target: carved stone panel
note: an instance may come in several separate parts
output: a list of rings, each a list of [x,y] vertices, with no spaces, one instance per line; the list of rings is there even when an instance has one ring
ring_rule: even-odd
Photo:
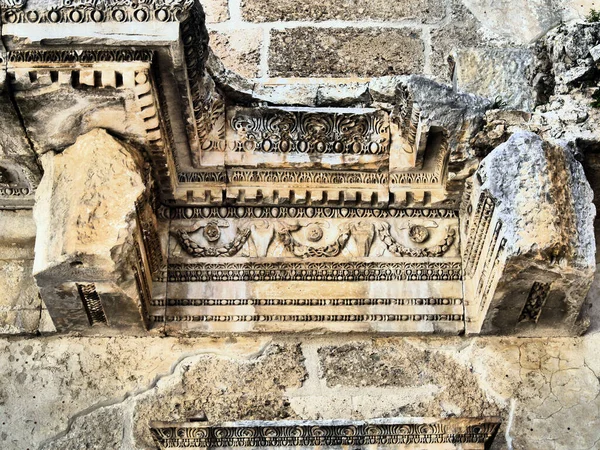
[[[457,216],[449,210],[368,210],[342,208],[248,207],[200,208],[178,208],[164,211],[170,218],[169,264],[161,280],[167,283],[166,297],[154,297],[149,308],[156,312],[152,318],[158,326],[165,323],[169,331],[184,330],[205,332],[224,331],[345,331],[434,332],[457,333],[463,330],[464,320]]]

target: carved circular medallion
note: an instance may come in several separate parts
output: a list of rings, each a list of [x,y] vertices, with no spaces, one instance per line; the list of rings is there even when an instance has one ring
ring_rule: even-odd
[[[429,237],[429,231],[424,227],[419,225],[415,225],[410,227],[409,232],[409,236],[412,241],[416,243],[422,243],[426,241]]]
[[[204,229],[203,234],[206,239],[210,242],[215,242],[219,240],[221,233],[219,228],[217,224],[213,222],[209,222]]]
[[[307,239],[312,242],[317,242],[321,240],[323,236],[323,232],[321,228],[316,225],[312,225],[308,227],[307,232]]]

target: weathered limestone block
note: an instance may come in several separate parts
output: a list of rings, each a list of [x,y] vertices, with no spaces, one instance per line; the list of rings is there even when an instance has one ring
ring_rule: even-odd
[[[19,210],[0,210],[0,334],[18,334],[54,331],[45,306],[40,298],[37,286],[32,275],[36,230],[31,209],[21,209]]]
[[[434,28],[431,32],[431,44],[430,67],[431,73],[436,77],[446,82],[450,82],[453,77],[455,62],[452,55],[457,49],[466,48],[476,48],[487,44],[484,31],[481,24],[469,10],[462,4],[461,0],[451,0],[451,12],[447,20],[438,28]]]
[[[516,0],[506,1],[484,0],[463,0],[465,5],[489,31],[503,35],[506,38],[518,43],[525,44],[535,40],[561,21],[561,16],[557,0]]]
[[[527,49],[511,48],[493,49],[488,48],[484,49],[469,49],[457,51],[455,55],[456,68],[454,75],[454,83],[460,91],[480,95],[496,101],[503,106],[530,111],[535,107],[536,101],[535,91],[530,85],[529,80],[533,78],[531,73],[534,66],[534,53]]]
[[[71,70],[63,70],[60,74],[68,78],[64,81],[60,79],[47,85],[43,83],[42,72],[49,76],[49,70],[32,71],[38,78],[35,83],[30,83],[26,86],[15,86],[15,96],[19,106],[28,135],[37,153],[42,154],[48,151],[59,151],[75,142],[77,137],[97,128],[106,129],[129,140],[145,143],[147,135],[143,119],[139,113],[140,109],[133,84],[127,84],[115,89],[110,86],[92,86],[98,89],[92,89],[83,83],[75,89],[71,84]],[[84,76],[84,71],[94,77],[94,69],[78,71],[80,81]],[[23,75],[29,83],[29,72]],[[109,71],[115,76],[114,70]]]
[[[201,0],[201,3],[205,13],[206,13],[206,23],[210,24],[223,22],[229,20],[230,16],[228,5],[228,0]]]
[[[336,77],[345,77],[356,76],[363,77],[413,73],[422,73],[424,61],[424,47],[418,31],[410,29],[394,29],[376,28],[370,29],[310,28],[306,27],[272,31],[269,55],[269,75],[277,77],[329,76]],[[291,53],[294,57],[290,58]]]
[[[136,226],[135,203],[145,190],[142,169],[142,162],[133,149],[121,143],[102,130],[95,130],[77,139],[76,143],[60,154],[49,153],[43,156],[44,176],[37,192],[34,213],[37,229],[35,252],[34,273],[43,298],[58,329],[85,329],[91,324],[107,324],[113,327],[140,327],[141,319],[137,304],[137,293],[130,273],[134,252],[133,234]]]
[[[582,304],[592,281],[595,267],[595,243],[593,225],[595,209],[592,203],[593,193],[586,179],[581,165],[569,150],[543,141],[539,136],[530,132],[516,132],[506,143],[499,146],[486,157],[478,170],[462,217],[463,259],[467,305],[467,333],[517,333],[521,335],[569,335],[585,330],[585,321],[578,320]]]
[[[211,48],[221,59],[227,68],[243,76],[251,78],[260,76],[259,70],[260,62],[260,53],[262,44],[263,31],[259,29],[253,30],[248,30],[221,31],[214,31],[210,33],[210,42]]]
[[[480,151],[482,155],[485,155],[495,148],[507,141],[514,132],[525,130],[535,132],[540,131],[536,124],[531,123],[532,114],[524,111],[498,109],[494,109],[486,112],[484,120],[485,124],[481,130],[470,142],[472,146]]]
[[[600,41],[600,23],[577,23],[569,25],[562,25],[545,36],[539,50],[546,53],[548,59],[552,62],[549,68],[556,84],[557,93],[564,94],[582,82],[593,81],[600,56],[598,52]]]

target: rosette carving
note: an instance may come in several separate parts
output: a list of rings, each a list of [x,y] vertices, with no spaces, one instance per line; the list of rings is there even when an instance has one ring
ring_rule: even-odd
[[[249,228],[239,228],[237,231],[234,239],[225,245],[217,247],[206,247],[201,245],[192,239],[186,231],[182,230],[178,230],[174,232],[175,235],[178,239],[179,243],[186,253],[195,257],[230,257],[236,255],[242,248],[249,239],[251,232]]]
[[[301,228],[301,225],[285,225],[278,228],[276,231],[278,238],[285,248],[295,256],[300,258],[319,257],[335,257],[340,255],[350,238],[351,233],[349,227],[345,227],[337,237],[334,243],[329,245],[317,247],[309,246],[300,243],[293,237],[292,232]]]

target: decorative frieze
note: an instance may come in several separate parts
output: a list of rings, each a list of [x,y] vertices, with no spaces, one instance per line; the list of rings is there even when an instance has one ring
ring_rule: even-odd
[[[401,280],[418,281],[458,281],[462,279],[462,270],[460,262],[398,262],[392,263],[358,262],[265,263],[245,262],[247,263],[223,263],[170,264],[164,281],[173,282],[217,282],[240,281],[314,281],[318,282],[349,281],[397,281]]]
[[[9,64],[34,64],[38,65],[49,64],[71,64],[75,63],[86,64],[91,64],[103,62],[118,63],[135,62],[152,63],[154,52],[150,50],[139,49],[117,48],[112,49],[106,48],[107,49],[77,50],[22,50],[8,51],[6,59]]]
[[[259,169],[232,169],[228,171],[229,179],[232,183],[268,183],[297,184],[308,185],[312,184],[324,186],[329,185],[333,186],[338,185],[363,185],[367,184],[384,185],[388,184],[388,174],[384,172],[365,172],[343,171],[324,171],[284,169],[279,170]]]
[[[359,114],[314,112],[306,110],[247,108],[236,108],[230,111],[229,125],[232,131],[232,138],[235,152],[242,152],[325,154],[351,154],[356,155],[365,154],[377,155],[389,153],[389,119],[384,111],[363,112]]]
[[[170,298],[168,300],[160,299],[151,300],[151,306],[172,306],[185,307],[192,306],[196,307],[219,306],[271,306],[284,307],[289,306],[293,307],[304,306],[385,306],[440,306],[463,305],[463,300],[459,298],[364,298],[302,299],[254,299],[250,298],[238,299],[208,299],[186,298],[182,299]]]
[[[179,315],[153,316],[154,322],[312,322],[406,322],[413,321],[418,322],[422,321],[427,322],[462,322],[465,317],[461,314],[450,315],[442,314],[338,314],[323,314],[317,315],[313,314],[293,315],[228,315]]]
[[[207,207],[185,207],[161,208],[158,213],[162,219],[181,219],[220,218],[224,219],[231,218],[253,218],[260,219],[283,218],[326,218],[330,219],[353,218],[419,218],[442,219],[453,219],[458,218],[458,211],[450,209],[416,209],[410,208],[400,209],[388,208],[382,209],[378,208],[314,207],[274,206],[269,207],[263,206],[252,207],[248,206],[225,206]]]
[[[192,223],[189,219],[172,223],[172,233],[183,252],[171,244],[171,255],[178,257],[190,256],[195,258],[226,257],[265,258],[273,257],[298,259],[363,257],[380,258],[400,257],[421,258],[438,258],[446,256],[453,247],[457,232],[457,220],[445,219],[438,220],[418,218],[412,219],[400,218],[384,220],[375,218],[349,219],[287,219],[279,217],[266,222],[264,218],[198,220]],[[459,255],[457,248],[449,256]]]
[[[462,448],[466,445],[475,450],[489,448],[500,424],[498,419],[463,419],[416,421],[408,423],[394,419],[383,419],[366,422],[332,421],[316,421],[254,422],[228,423],[214,426],[199,422],[178,424],[158,422],[152,423],[152,434],[161,449],[176,448],[200,449],[205,448],[231,448],[294,447],[303,449],[337,447],[357,447],[384,446],[388,448],[401,449],[416,446],[425,450],[440,448]]]
[[[46,9],[27,9],[27,0],[1,0],[0,7],[2,11],[2,18],[5,23],[90,23],[115,22],[120,23],[127,22],[142,23],[150,21],[169,22],[175,22],[181,20],[182,14],[194,4],[193,0],[60,0]]]

